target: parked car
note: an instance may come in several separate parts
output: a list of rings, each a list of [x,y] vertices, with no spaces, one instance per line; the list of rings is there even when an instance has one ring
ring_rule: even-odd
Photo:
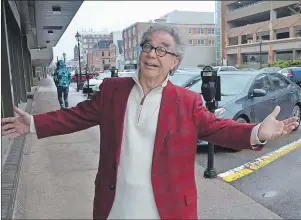
[[[120,72],[118,73],[118,77],[132,77],[135,72],[136,71],[132,71],[126,70],[122,72]]]
[[[216,66],[212,68],[218,72],[231,71],[237,71],[238,69],[236,67],[232,66]]]
[[[175,85],[180,86],[185,88],[186,87],[189,85],[193,85],[191,84],[196,80],[200,79],[201,77],[200,72],[196,71],[191,71],[177,70],[173,75],[169,76],[169,80]]]
[[[218,118],[232,119],[242,123],[261,123],[267,115],[270,114],[278,104],[281,108],[281,112],[276,119],[283,120],[292,116],[297,116],[298,118],[299,125],[296,129],[300,126],[301,110],[301,88],[293,82],[281,74],[276,72],[272,73],[267,73],[263,71],[234,71],[232,72],[220,72],[221,80],[221,94],[222,92],[221,100],[218,104],[218,109],[216,109],[215,114]],[[201,94],[201,89],[202,81],[199,80],[188,89]],[[198,144],[205,144],[207,143],[200,140]]]
[[[277,72],[282,69],[279,67],[266,67],[259,70],[262,70],[260,71],[275,73],[273,72]]]
[[[81,74],[76,74],[72,76],[72,81],[75,82],[77,81],[77,77],[80,82],[80,75]],[[86,75],[83,71],[82,74],[81,78],[82,80],[81,81],[86,81],[87,79]],[[89,79],[93,79],[94,77],[94,75],[93,74],[89,74]]]
[[[285,68],[278,71],[280,73],[287,77],[291,80],[297,84],[301,86],[301,67],[287,67],[289,68]]]
[[[199,74],[202,70],[202,68],[198,67],[193,68],[195,67],[186,67],[178,69],[184,71],[199,72]]]
[[[99,87],[103,81],[104,77],[105,78],[111,77],[111,74],[109,73],[103,73],[94,78],[89,80],[89,86],[91,89],[92,87],[93,93],[99,91]],[[87,88],[88,87],[88,83],[86,82],[85,81],[83,88]]]
[[[242,71],[258,71],[256,69],[250,68],[243,68],[238,70]]]

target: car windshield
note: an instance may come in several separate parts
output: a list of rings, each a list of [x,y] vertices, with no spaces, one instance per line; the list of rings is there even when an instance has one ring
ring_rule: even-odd
[[[228,74],[230,75],[221,75],[221,92],[222,96],[228,96],[241,94],[245,89],[248,83],[251,78],[251,76],[247,75],[232,75]],[[201,93],[201,91],[202,81],[200,80],[189,88],[189,90],[199,93]]]
[[[189,79],[193,77],[194,76],[190,75],[183,73],[185,74],[176,74],[172,76],[169,77],[169,80],[175,85],[179,86],[183,86]]]

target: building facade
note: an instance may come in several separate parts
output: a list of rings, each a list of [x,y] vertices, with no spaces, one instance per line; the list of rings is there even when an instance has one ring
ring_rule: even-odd
[[[140,43],[143,33],[151,26],[158,23],[169,25],[178,29],[188,51],[193,51],[191,54],[185,52],[185,56],[181,65],[183,67],[196,67],[199,65],[205,65],[209,63],[215,63],[216,59],[216,40],[214,18],[214,12],[188,12],[174,11],[152,22],[138,22],[123,30],[124,54],[125,64],[137,68],[138,59],[141,51]],[[184,60],[196,60],[193,62],[184,62]],[[197,56],[199,59],[192,59],[192,56]],[[196,48],[195,49],[189,50],[190,47]],[[195,16],[199,20],[193,19]],[[202,17],[204,20],[202,23]],[[172,23],[177,22],[179,23]]]
[[[271,63],[276,60],[280,59],[287,60],[291,60],[299,58],[301,53],[301,16],[293,13],[291,9],[301,1],[271,1],[255,0],[251,1],[219,1],[221,9],[220,17],[221,39],[221,60],[225,60],[224,64],[233,65],[242,65],[246,64],[259,63],[261,58],[263,63]]]
[[[79,46],[75,45],[74,50],[74,56],[73,60],[79,61],[77,60],[79,60],[78,47]]]
[[[90,51],[92,52],[88,52],[88,63],[89,67],[90,67],[96,71],[103,71],[110,68],[111,66],[111,58],[110,45],[114,44],[113,43],[113,40],[99,40],[94,46],[94,48]]]
[[[84,65],[88,63],[91,65],[92,58],[92,54],[95,44],[96,44],[100,41],[111,41],[114,39],[113,38],[112,34],[107,32],[108,31],[97,31],[89,30],[87,31],[83,31],[79,32],[80,36],[80,49],[81,59]]]

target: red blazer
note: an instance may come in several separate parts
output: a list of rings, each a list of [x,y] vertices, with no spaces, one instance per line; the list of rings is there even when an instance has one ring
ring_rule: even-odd
[[[195,93],[174,85],[169,82],[163,90],[161,105],[159,115],[153,157],[152,174],[152,182],[155,199],[161,219],[197,219],[197,193],[194,170],[197,138],[219,145],[236,149],[251,149],[250,142],[251,131],[255,124],[241,124],[231,120],[224,120],[216,118],[213,114],[208,112],[202,105],[202,100],[199,94]],[[34,115],[34,120],[38,138],[42,138],[70,133],[86,129],[93,126],[99,125],[101,134],[100,152],[98,172],[96,176],[93,219],[107,219],[113,203],[115,191],[116,178],[120,155],[124,119],[127,102],[130,92],[134,84],[133,78],[110,78],[104,80],[99,92],[93,95],[91,99],[81,102],[75,107],[42,114]]]

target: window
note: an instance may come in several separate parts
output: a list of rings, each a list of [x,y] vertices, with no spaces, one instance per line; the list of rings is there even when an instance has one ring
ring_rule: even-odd
[[[192,29],[190,27],[188,30],[189,35],[190,34],[192,33]]]
[[[103,58],[102,62],[103,66],[105,64],[105,60]]]
[[[197,45],[204,45],[204,40],[197,40]]]
[[[251,77],[247,75],[231,74],[224,74],[226,75],[221,75],[221,90],[222,96],[228,96],[241,94],[244,91],[248,84]],[[190,90],[199,93],[201,92],[202,80],[199,80],[199,81],[192,85],[189,89]],[[234,88],[233,85],[236,85]]]
[[[215,29],[211,28],[208,29],[208,34],[215,34]]]
[[[266,74],[262,74],[258,76],[257,76],[254,81],[252,86],[250,87],[252,88],[251,91],[255,89],[262,89],[266,91],[268,93],[270,90],[271,92],[271,84]]]
[[[102,57],[104,57],[104,51],[102,51]]]
[[[85,44],[87,41],[87,39],[84,39]]]
[[[111,54],[109,50],[108,52],[108,56],[111,56]]]
[[[271,74],[270,77],[273,84],[276,90],[284,89],[288,87],[289,85],[289,84],[282,75],[278,74]]]
[[[204,32],[202,28],[198,28],[197,31],[197,33],[201,34],[205,33]]]
[[[214,40],[209,40],[209,45],[211,46],[215,45],[215,44]]]
[[[193,41],[191,40],[189,40],[189,45],[193,45]]]
[[[92,39],[89,39],[88,42],[91,43],[92,43]]]
[[[227,71],[237,71],[237,69],[235,67],[229,66],[225,69],[227,69]]]

